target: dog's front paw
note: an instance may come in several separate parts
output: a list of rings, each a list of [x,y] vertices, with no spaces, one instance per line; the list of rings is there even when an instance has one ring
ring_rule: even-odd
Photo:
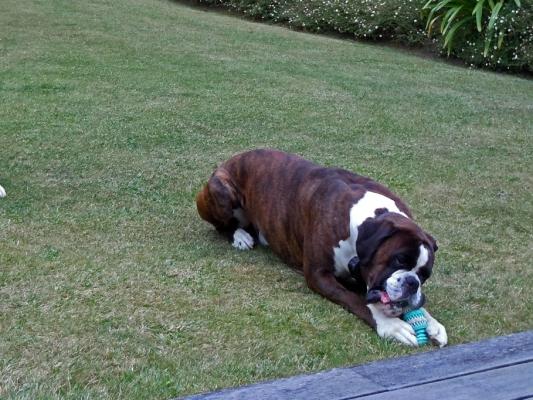
[[[398,318],[388,318],[380,321],[377,325],[377,332],[380,337],[385,338],[391,338],[396,340],[406,345],[413,346],[418,346],[416,335],[411,325],[405,322]]]
[[[430,318],[428,321],[428,325],[426,331],[428,335],[432,342],[440,347],[446,346],[448,341],[447,333],[445,327],[441,324],[434,318]]]
[[[383,338],[392,338],[406,345],[413,346],[418,346],[418,342],[414,330],[411,325],[397,317],[388,317],[383,311],[381,307],[375,304],[367,304],[367,306],[370,310],[373,318],[376,324],[376,330],[379,336]]]
[[[448,338],[447,333],[445,327],[441,324],[434,318],[429,313],[425,308],[421,308],[422,312],[423,311],[428,323],[426,330],[428,336],[434,344],[440,347],[446,346],[448,342]]]
[[[254,244],[254,240],[252,236],[247,232],[243,229],[240,228],[235,231],[233,236],[234,240],[233,243],[233,247],[234,247],[240,250],[249,250],[253,248]]]

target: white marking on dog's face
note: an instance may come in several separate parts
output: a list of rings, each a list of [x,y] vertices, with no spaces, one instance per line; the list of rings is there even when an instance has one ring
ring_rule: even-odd
[[[406,270],[397,270],[385,281],[385,289],[391,300],[394,301],[405,300],[415,295],[420,291],[421,283],[419,278],[416,273]],[[409,282],[417,286],[409,286]],[[421,296],[420,292],[419,296]]]
[[[369,304],[366,306],[370,309],[373,318],[376,323],[376,330],[379,336],[383,338],[392,338],[406,345],[413,346],[418,346],[416,335],[411,325],[401,319],[394,317],[392,318],[384,313],[382,308],[376,304]]]
[[[350,211],[349,232],[349,237],[340,241],[338,247],[333,247],[334,255],[335,275],[338,277],[349,277],[350,273],[348,268],[348,264],[353,257],[357,256],[356,248],[356,244],[358,236],[358,228],[366,219],[375,217],[375,213],[377,209],[382,209],[386,208],[389,212],[397,213],[407,217],[404,213],[400,211],[395,202],[391,199],[378,193],[367,191],[360,200],[351,207]]]
[[[392,302],[408,302],[401,307],[414,308],[418,308],[422,306],[424,302],[424,297],[422,293],[422,284],[417,274],[416,274],[411,271],[399,270],[392,274],[385,282],[385,290]]]
[[[416,273],[415,274],[419,272],[421,268],[425,266],[428,263],[429,259],[429,252],[426,246],[420,244],[419,249],[419,256],[416,264],[412,271],[412,272]]]
[[[6,195],[6,192],[4,188],[0,185],[0,198],[3,197],[7,196]]]
[[[247,232],[240,228],[235,231],[233,236],[234,240],[232,246],[240,250],[249,250],[253,248],[254,244],[254,240],[252,236]]]

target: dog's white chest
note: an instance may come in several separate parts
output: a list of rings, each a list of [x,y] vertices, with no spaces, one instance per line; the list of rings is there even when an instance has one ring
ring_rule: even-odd
[[[348,265],[351,259],[356,256],[356,246],[355,248],[356,239],[352,238],[352,235],[345,240],[339,241],[339,246],[334,248],[335,273],[336,277],[347,278],[350,276]]]

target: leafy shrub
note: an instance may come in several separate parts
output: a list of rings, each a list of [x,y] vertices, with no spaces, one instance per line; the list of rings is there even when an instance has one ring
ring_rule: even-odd
[[[394,40],[409,44],[419,43],[425,40],[424,27],[420,14],[422,2],[417,0],[383,0],[379,1],[371,0],[354,1],[332,0],[312,0],[308,1],[299,0],[285,2],[288,6],[284,15],[291,25],[314,31],[324,30],[351,34],[360,39],[385,40]]]
[[[520,0],[487,0],[429,0],[423,8],[429,10],[426,27],[430,33],[433,27],[439,22],[444,46],[447,50],[448,55],[453,54],[473,65],[482,65],[494,68],[509,68],[526,69],[531,66],[533,35],[533,16],[532,7],[533,1],[526,0],[522,9]]]
[[[433,23],[437,24],[443,20],[442,31],[449,24],[443,35],[436,35],[433,41],[445,46],[450,54],[463,60],[469,65],[518,71],[523,70],[533,72],[533,0],[520,0],[520,7],[512,0],[430,0],[316,0],[197,0],[205,4],[219,4],[233,9],[253,18],[285,23],[294,28],[315,32],[336,32],[348,34],[362,40],[387,40],[409,45],[425,45],[429,43],[426,31],[427,10],[423,10],[424,5],[429,6],[444,2],[442,13],[434,12],[431,16],[429,22],[438,17]],[[465,5],[452,18],[452,4]],[[451,39],[450,32],[461,18],[469,20],[454,30]],[[482,13],[472,15],[472,11],[482,1]],[[493,13],[494,7],[499,3],[497,13]],[[481,26],[481,32],[477,29]]]
[[[269,20],[275,22],[287,23],[292,27],[313,32],[336,32],[350,34],[360,39],[383,40],[392,40],[408,44],[416,44],[426,40],[426,35],[424,29],[424,22],[421,18],[421,11],[424,0],[363,0],[359,1],[337,0],[199,0],[203,3],[214,4],[222,4],[254,18]]]
[[[429,9],[426,27],[429,33],[437,20],[441,19],[440,32],[444,37],[444,45],[447,47],[449,55],[453,47],[453,37],[458,29],[468,30],[472,31],[474,24],[479,32],[483,31],[482,21],[484,12],[487,11],[490,13],[490,21],[486,28],[487,33],[494,31],[494,23],[505,0],[500,0],[497,4],[492,1],[488,2],[484,0],[429,0],[422,9]],[[486,34],[486,43],[484,56],[487,55],[492,35]],[[519,0],[515,0],[519,6]],[[501,45],[501,40],[499,40],[499,45]]]
[[[491,35],[490,48],[488,52],[484,51],[487,41],[486,35],[473,35],[468,32],[462,32],[457,40],[457,48],[451,53],[473,66],[482,66],[491,68],[533,72],[533,0],[522,0],[520,8],[515,7],[513,2],[505,4],[500,11],[493,31],[485,34]],[[502,44],[498,47],[498,40],[502,40]]]

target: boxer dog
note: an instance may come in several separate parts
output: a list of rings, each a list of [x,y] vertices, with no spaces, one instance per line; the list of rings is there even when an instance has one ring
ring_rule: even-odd
[[[411,326],[398,317],[408,308],[418,308],[425,302],[420,287],[430,276],[437,247],[435,240],[415,223],[407,206],[386,187],[370,179],[339,168],[325,168],[295,155],[273,150],[260,149],[242,153],[231,158],[215,170],[205,187],[196,195],[197,208],[201,218],[210,223],[238,249],[245,250],[252,249],[256,243],[268,246],[285,262],[303,274],[310,288],[356,315],[376,330],[380,337],[395,339],[407,345],[417,346],[417,339]],[[442,347],[447,344],[446,329],[422,307],[428,322],[427,333],[433,343]]]

